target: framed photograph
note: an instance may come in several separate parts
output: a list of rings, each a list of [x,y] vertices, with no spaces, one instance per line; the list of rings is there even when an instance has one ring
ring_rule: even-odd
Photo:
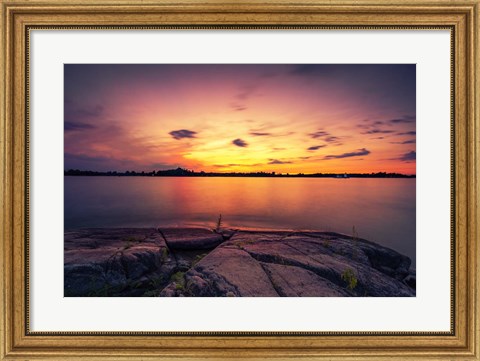
[[[108,359],[215,358],[399,359],[479,360],[478,281],[478,99],[478,0],[459,2],[326,1],[253,3],[92,1],[0,1],[2,8],[2,37],[1,158],[2,228],[1,359]]]

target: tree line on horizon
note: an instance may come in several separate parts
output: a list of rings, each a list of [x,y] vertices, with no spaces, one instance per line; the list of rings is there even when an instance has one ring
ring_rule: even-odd
[[[119,171],[97,171],[73,169],[65,170],[64,172],[64,176],[146,176],[170,176],[193,177],[295,177],[334,178],[341,177],[364,178],[415,178],[417,175],[408,175],[397,173],[378,172],[374,173],[314,173],[310,174],[298,173],[294,174],[286,173],[266,172],[262,171],[256,172],[228,172],[224,173],[220,172],[206,172],[202,171],[198,172],[182,168],[178,168],[176,169],[162,170],[146,172],[144,171],[139,172],[133,171],[117,172]]]

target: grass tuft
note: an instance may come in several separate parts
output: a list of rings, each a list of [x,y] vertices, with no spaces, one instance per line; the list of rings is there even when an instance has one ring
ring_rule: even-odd
[[[219,216],[217,220],[216,226],[214,230],[216,232],[220,232],[220,231],[222,227],[222,216],[220,213]]]
[[[198,263],[206,256],[209,254],[207,253],[202,253],[204,254],[200,254],[196,255],[195,259],[192,262],[191,266],[193,267]]]
[[[351,269],[346,269],[342,274],[341,276],[342,280],[346,282],[347,284],[347,288],[351,290],[352,290],[357,286],[358,280],[353,270]]]
[[[176,272],[171,276],[170,281],[182,286],[182,289],[185,285],[185,272]]]

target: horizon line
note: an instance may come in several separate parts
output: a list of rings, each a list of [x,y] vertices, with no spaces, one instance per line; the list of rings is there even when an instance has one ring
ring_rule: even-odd
[[[160,170],[144,171],[145,170],[139,171],[132,170],[120,171],[105,170],[99,171],[93,170],[75,169],[71,168],[67,170],[64,170],[64,175],[69,175],[65,173],[81,172],[82,173],[94,173],[117,174],[128,174],[145,175],[150,174],[150,175],[166,173],[167,172],[176,172],[183,173],[183,175],[191,174],[192,175],[218,175],[228,175],[235,174],[240,175],[257,174],[263,174],[271,176],[294,176],[303,175],[307,176],[318,175],[397,175],[411,177],[416,176],[416,173],[408,174],[404,173],[380,171],[376,172],[331,172],[325,173],[321,172],[309,173],[300,172],[294,173],[289,172],[263,171],[249,171],[251,172],[237,171],[224,172],[218,171],[199,171],[178,167],[176,168],[164,169]]]

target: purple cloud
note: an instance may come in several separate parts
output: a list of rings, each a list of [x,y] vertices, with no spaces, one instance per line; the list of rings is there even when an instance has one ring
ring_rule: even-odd
[[[86,123],[81,122],[69,121],[65,121],[64,124],[64,129],[66,132],[71,131],[87,130],[96,128],[94,125]]]
[[[234,140],[233,139],[232,144],[233,144],[239,147],[247,147],[248,145],[249,144],[244,141],[244,140],[238,138]]]
[[[391,142],[391,144],[415,144],[416,142],[416,140],[415,139],[411,139],[409,140],[408,140],[400,142]]]
[[[283,161],[275,159],[268,159],[270,160],[268,164],[273,165],[287,164],[291,164],[293,162],[289,161]]]
[[[352,152],[345,153],[338,155],[328,155],[323,158],[324,160],[337,159],[353,157],[360,156],[369,155],[371,152],[365,148],[361,148],[356,151]]]
[[[267,136],[271,135],[271,133],[265,132],[257,132],[251,131],[249,134],[253,136]]]
[[[416,135],[416,131],[407,131],[409,132],[405,132],[397,133],[397,135]]]
[[[411,162],[416,160],[416,153],[415,151],[411,151],[404,154],[395,160],[398,160],[406,162]]]
[[[416,118],[416,117],[410,115],[406,115],[406,116],[400,118],[392,119],[388,120],[389,123],[397,124],[400,123],[411,123],[415,122]]]
[[[183,129],[179,130],[177,130],[169,132],[169,133],[174,139],[179,140],[185,138],[196,138],[196,136],[197,132],[189,130]]]
[[[314,139],[321,139],[326,142],[329,143],[333,143],[340,144],[339,142],[340,138],[336,136],[334,136],[330,133],[326,131],[322,130],[319,130],[313,133],[309,133],[309,136]]]
[[[315,146],[312,146],[308,148],[307,149],[307,150],[312,151],[314,151],[324,147],[326,147],[326,145],[319,145]]]

